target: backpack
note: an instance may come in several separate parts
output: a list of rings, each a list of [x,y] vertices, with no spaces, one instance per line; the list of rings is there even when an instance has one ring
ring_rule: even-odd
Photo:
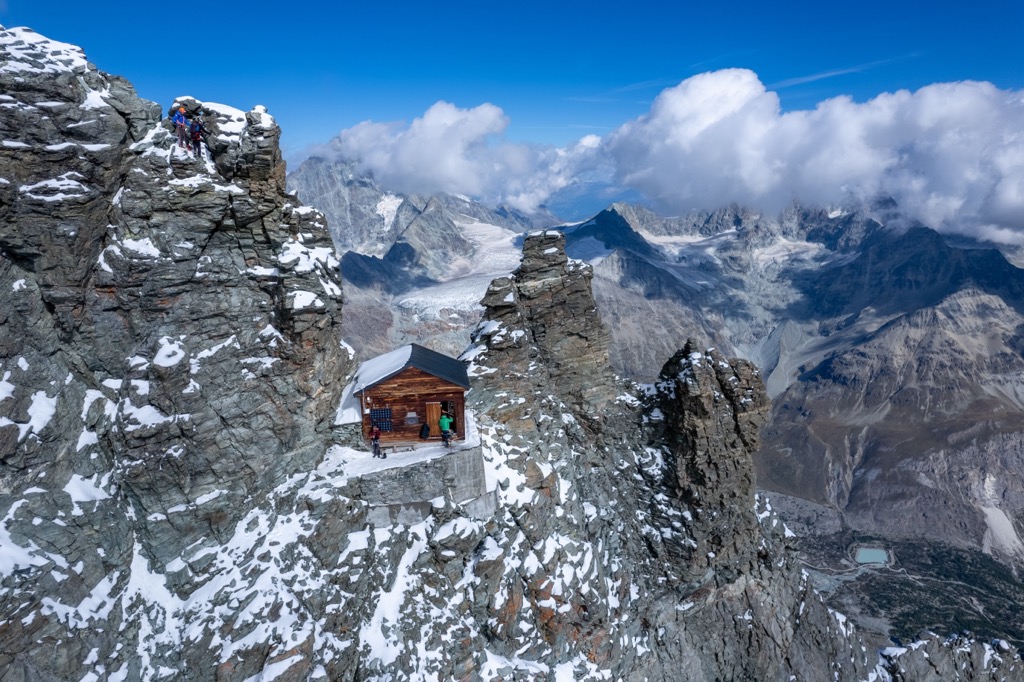
[[[194,141],[200,141],[203,128],[202,124],[198,122],[193,122],[191,125],[191,139]]]

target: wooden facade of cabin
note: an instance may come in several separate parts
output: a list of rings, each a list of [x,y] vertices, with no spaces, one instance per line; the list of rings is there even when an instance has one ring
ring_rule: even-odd
[[[369,439],[373,421],[377,422],[382,430],[381,443],[408,442],[420,440],[421,426],[425,423],[430,427],[430,439],[440,439],[441,434],[438,422],[443,410],[454,418],[452,428],[460,439],[465,437],[465,388],[413,366],[408,366],[395,374],[358,392],[362,414],[362,429],[365,438]]]

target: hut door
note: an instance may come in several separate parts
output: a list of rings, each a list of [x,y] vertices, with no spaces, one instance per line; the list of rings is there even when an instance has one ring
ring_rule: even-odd
[[[430,435],[440,437],[440,428],[438,422],[441,415],[441,402],[426,402],[426,421],[430,428]]]

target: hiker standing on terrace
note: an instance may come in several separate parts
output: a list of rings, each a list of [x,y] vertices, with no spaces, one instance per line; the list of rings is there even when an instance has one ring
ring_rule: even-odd
[[[379,426],[376,422],[373,421],[370,436],[373,455],[374,458],[386,458],[386,454],[380,449],[380,442],[381,430]]]
[[[442,414],[439,420],[439,427],[441,431],[442,443],[446,446],[450,446],[451,433],[450,428],[453,421],[452,417],[446,412]]]

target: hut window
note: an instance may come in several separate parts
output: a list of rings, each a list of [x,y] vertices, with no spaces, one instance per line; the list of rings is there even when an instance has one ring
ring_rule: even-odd
[[[415,425],[419,423],[419,419],[418,414],[414,411],[408,411],[405,417],[405,425]]]
[[[370,410],[370,415],[371,423],[376,423],[382,431],[393,431],[392,411],[391,408],[375,408]]]

